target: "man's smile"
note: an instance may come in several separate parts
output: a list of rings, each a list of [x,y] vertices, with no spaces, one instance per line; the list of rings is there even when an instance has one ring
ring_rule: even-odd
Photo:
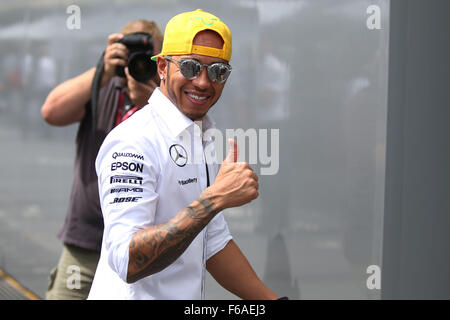
[[[203,105],[208,102],[211,97],[211,95],[203,93],[188,91],[184,91],[184,93],[189,101],[194,104],[197,105]]]

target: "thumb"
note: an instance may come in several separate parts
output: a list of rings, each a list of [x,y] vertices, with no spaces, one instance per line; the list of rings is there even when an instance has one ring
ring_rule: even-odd
[[[230,138],[228,141],[229,143],[229,150],[227,156],[224,160],[224,162],[231,163],[237,162],[238,155],[238,151],[237,142],[233,139]]]
[[[108,36],[108,45],[110,45],[116,42],[124,37],[124,35],[123,34],[115,33]]]
[[[131,76],[129,72],[128,66],[124,67],[124,72],[127,78],[130,78]]]
[[[128,66],[124,68],[124,72],[126,76],[126,79],[128,83],[128,85],[132,85],[132,86],[138,82],[134,79],[134,78],[130,73],[128,67]]]

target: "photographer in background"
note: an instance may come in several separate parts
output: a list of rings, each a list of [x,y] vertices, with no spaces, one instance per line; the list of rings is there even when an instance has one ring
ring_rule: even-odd
[[[46,299],[58,300],[86,299],[89,292],[99,258],[104,225],[99,201],[97,177],[94,164],[100,146],[107,134],[117,125],[129,117],[137,110],[147,104],[148,99],[158,85],[160,80],[156,74],[156,64],[149,72],[147,63],[152,55],[160,53],[163,38],[162,33],[155,23],[144,20],[137,20],[127,24],[120,34],[111,34],[108,38],[108,44],[103,55],[103,73],[100,72],[98,96],[96,108],[92,108],[91,94],[97,68],[93,68],[59,85],[50,92],[41,110],[42,115],[46,122],[55,126],[63,126],[80,122],[76,140],[77,144],[73,183],[69,206],[65,222],[57,237],[63,242],[63,250],[57,267],[51,272],[49,286]],[[148,38],[148,34],[152,38],[143,41],[149,46],[148,57],[133,60],[136,40],[143,36]]]

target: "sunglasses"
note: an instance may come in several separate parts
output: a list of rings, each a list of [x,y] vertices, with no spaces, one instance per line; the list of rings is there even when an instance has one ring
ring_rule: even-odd
[[[191,80],[197,78],[202,71],[205,65],[207,68],[207,74],[211,81],[220,83],[221,84],[225,82],[228,78],[233,68],[228,64],[217,62],[213,63],[209,65],[200,63],[198,60],[192,58],[188,58],[176,60],[168,56],[164,56],[168,61],[175,62],[178,64],[181,73],[186,79]]]

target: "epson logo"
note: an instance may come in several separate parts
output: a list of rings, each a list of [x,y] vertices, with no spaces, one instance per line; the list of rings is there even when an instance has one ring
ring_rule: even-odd
[[[110,184],[129,184],[142,185],[143,183],[143,179],[142,177],[134,176],[129,176],[115,175],[117,176],[112,176],[110,179]]]
[[[137,201],[143,197],[121,197],[119,198],[114,198],[113,202],[110,202],[110,204],[118,203],[122,203],[139,202]]]
[[[126,162],[113,162],[111,165],[111,171],[114,171],[120,169],[125,171],[138,172],[143,172],[143,169],[144,165],[142,164],[131,162],[130,163]]]
[[[131,192],[142,192],[145,190],[142,188],[137,187],[131,188],[125,187],[123,188],[113,188],[111,189],[111,193]]]
[[[118,188],[113,188],[111,189],[111,193],[115,193],[130,192],[142,193],[143,192],[143,188],[139,187],[131,187],[133,188],[125,187],[120,187]]]
[[[113,159],[115,159],[119,157],[125,157],[134,158],[140,160],[144,160],[144,156],[142,155],[131,153],[118,152],[114,152],[112,156]]]

